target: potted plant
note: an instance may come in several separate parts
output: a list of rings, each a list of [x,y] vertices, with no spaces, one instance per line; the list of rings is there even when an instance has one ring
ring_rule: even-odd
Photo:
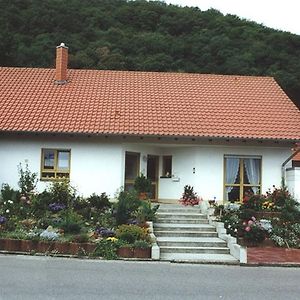
[[[179,201],[182,205],[187,206],[191,206],[198,205],[202,200],[202,198],[198,197],[197,193],[195,192],[193,187],[189,185],[186,185],[184,188],[184,193],[183,191],[182,197]]]
[[[134,184],[134,189],[136,190],[139,195],[140,200],[144,200],[148,198],[149,193],[150,193],[152,188],[151,179],[147,178],[142,174],[140,176],[136,177]]]

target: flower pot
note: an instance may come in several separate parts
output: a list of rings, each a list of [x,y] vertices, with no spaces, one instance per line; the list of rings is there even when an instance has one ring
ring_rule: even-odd
[[[117,250],[117,254],[119,257],[128,258],[132,258],[134,253],[132,248],[128,247],[122,247]]]
[[[139,258],[151,258],[151,248],[134,248],[134,257]]]

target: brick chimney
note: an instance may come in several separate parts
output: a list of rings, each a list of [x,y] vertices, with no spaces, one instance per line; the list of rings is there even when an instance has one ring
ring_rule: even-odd
[[[68,55],[68,47],[66,47],[64,43],[61,43],[60,45],[56,47],[56,77],[55,75],[56,84],[63,84],[67,83],[67,75]]]

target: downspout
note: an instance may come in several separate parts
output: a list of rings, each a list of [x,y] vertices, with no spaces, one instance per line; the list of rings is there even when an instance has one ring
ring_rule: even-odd
[[[299,153],[300,153],[300,148],[298,149],[284,161],[281,168],[282,174],[282,186],[285,186],[285,179],[286,171],[285,167],[288,162]]]

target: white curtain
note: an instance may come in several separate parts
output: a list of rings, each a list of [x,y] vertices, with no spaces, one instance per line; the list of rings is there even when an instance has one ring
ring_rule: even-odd
[[[237,158],[226,158],[226,184],[234,184],[236,180],[237,174],[238,176],[239,166],[239,159]],[[226,195],[228,201],[228,194],[232,191],[233,187],[226,187]]]
[[[259,159],[249,158],[248,159],[244,159],[244,163],[246,171],[249,181],[251,185],[258,185],[260,184],[260,161]],[[254,194],[257,194],[259,190],[259,187],[255,187],[253,186],[252,189]]]

